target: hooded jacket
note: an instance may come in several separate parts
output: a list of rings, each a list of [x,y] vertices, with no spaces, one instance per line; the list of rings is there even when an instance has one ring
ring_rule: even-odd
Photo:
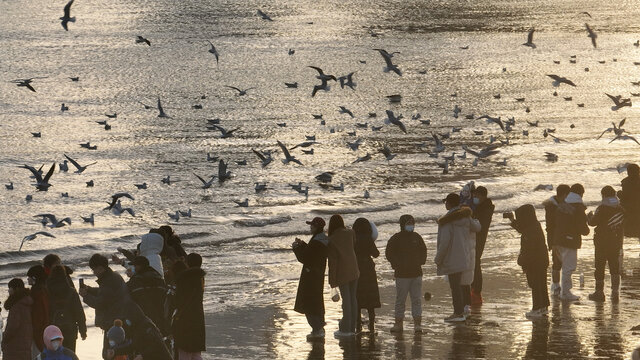
[[[487,199],[479,204],[478,205],[473,212],[473,218],[478,219],[481,225],[481,230],[476,233],[476,241],[483,244],[485,243],[488,235],[488,231],[491,223],[493,214],[495,209],[495,205],[493,204],[491,199],[487,198]]]
[[[176,347],[187,352],[195,352],[206,351],[206,340],[203,304],[204,280],[205,272],[199,268],[189,268],[178,275],[176,281],[176,306],[177,310],[173,320],[172,329],[175,341]]]
[[[624,219],[624,211],[620,203],[616,197],[609,197],[604,199],[588,222],[589,226],[595,226],[594,233],[594,243],[596,247],[606,246],[615,249],[620,249],[622,246],[624,233],[624,229],[622,224]]]
[[[571,192],[566,196],[564,203],[559,203],[556,214],[556,227],[554,233],[554,239],[553,244],[571,249],[577,249],[581,248],[582,240],[582,236],[590,234],[590,230],[587,224],[587,218],[585,212],[586,208],[582,201],[582,199],[578,194]]]
[[[63,347],[61,343],[60,347],[56,350],[54,350],[52,344],[52,338],[59,337],[62,344],[63,339],[63,335],[60,329],[55,326],[48,326],[44,331],[42,338],[43,338],[45,347],[44,351],[35,359],[40,360],[78,360],[78,358],[73,351]]]
[[[426,264],[427,250],[423,238],[414,231],[410,232],[403,229],[395,234],[388,240],[385,252],[385,256],[390,263],[393,270],[395,278],[413,278],[422,276],[422,265]]]
[[[328,252],[329,281],[330,287],[336,287],[347,284],[352,281],[358,279],[360,275],[355,250],[355,234],[353,230],[345,228],[335,230],[329,237]]]
[[[299,282],[294,310],[300,313],[306,314],[323,316],[325,312],[323,297],[323,291],[328,249],[328,241],[327,236],[323,233],[319,233],[312,236],[308,244],[303,242],[293,249],[295,255],[299,262],[303,264]]]
[[[149,261],[149,265],[157,271],[161,276],[164,280],[164,272],[161,258],[160,253],[162,252],[164,245],[164,238],[160,234],[154,233],[149,233],[141,236],[140,251],[140,256],[146,257]]]
[[[475,247],[475,237],[474,233],[480,231],[481,227],[480,222],[476,219],[471,218],[472,212],[470,208],[466,207],[457,207],[448,211],[445,215],[438,219],[437,252],[434,260],[437,265],[437,275],[446,275],[473,270],[474,266],[474,254],[471,249]]]
[[[154,323],[164,335],[168,333],[167,322],[164,315],[164,307],[167,289],[164,281],[161,276],[156,270],[151,267],[145,267],[139,273],[135,273],[127,283],[128,290],[132,298],[142,310]]]
[[[24,289],[21,294],[15,294],[9,297],[4,306],[8,313],[5,330],[2,337],[1,350],[2,348],[3,359],[20,360],[31,360],[32,332],[31,309],[33,301],[29,294],[29,289]]]
[[[60,328],[66,339],[77,338],[78,330],[83,337],[87,335],[86,319],[83,307],[76,289],[70,284],[66,276],[55,276],[55,271],[53,276],[51,274],[47,280],[47,288],[49,295],[50,323]]]
[[[107,268],[103,274],[97,279],[98,288],[87,287],[88,292],[82,299],[87,305],[95,309],[95,324],[103,330],[108,330],[113,324],[114,320],[121,317],[123,310],[123,303],[127,302],[130,298],[126,285],[120,275]]]
[[[561,201],[558,200],[557,196],[553,196],[543,202],[543,204],[545,211],[545,222],[546,228],[548,249],[551,250],[553,246],[553,242],[555,238],[556,218],[557,209]]]
[[[511,226],[521,234],[520,251],[517,262],[525,272],[533,272],[537,270],[547,269],[549,262],[549,257],[542,228],[536,217],[535,209],[531,204],[520,206],[515,212],[516,219],[512,222]]]

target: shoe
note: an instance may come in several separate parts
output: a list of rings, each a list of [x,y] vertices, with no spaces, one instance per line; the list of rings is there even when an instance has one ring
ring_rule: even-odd
[[[417,334],[421,334],[422,332],[421,320],[421,316],[415,316],[414,318],[413,316],[414,324],[414,333]]]
[[[528,318],[540,318],[544,316],[541,311],[541,309],[535,309],[537,310],[532,310],[524,314]]]
[[[352,332],[344,332],[339,330],[334,332],[334,337],[339,338],[343,338],[355,336],[356,334]]]
[[[465,315],[469,315],[471,313],[471,309],[470,305],[465,305],[464,309],[464,313]]]
[[[549,313],[549,311],[547,307],[546,307],[539,309],[540,313],[545,316],[547,316]]]
[[[449,316],[444,319],[445,322],[464,322],[466,319],[464,315],[462,314],[455,314],[455,313]]]
[[[575,301],[579,300],[580,297],[571,293],[570,291],[565,291],[567,292],[562,292],[560,296],[560,299],[564,301]]]
[[[391,333],[402,333],[403,331],[403,318],[396,318],[395,321],[394,325],[390,330]]]
[[[597,302],[604,302],[605,300],[605,296],[603,291],[597,291],[593,293],[588,295],[588,299]]]
[[[559,297],[561,293],[561,287],[559,283],[552,283],[551,288],[551,292],[553,297],[554,296]]]
[[[317,339],[321,339],[325,337],[325,333],[324,329],[320,329],[322,330],[314,331],[313,331],[307,335],[307,341],[309,341]]]
[[[482,305],[483,301],[483,300],[482,296],[480,292],[476,293],[472,288],[471,293],[471,305]]]

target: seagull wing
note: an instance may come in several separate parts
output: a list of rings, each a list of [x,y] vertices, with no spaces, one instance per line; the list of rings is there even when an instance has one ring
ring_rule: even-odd
[[[207,183],[203,178],[198,175],[194,173],[193,174],[204,184],[202,185],[206,185]]]
[[[266,159],[264,155],[252,148],[251,150],[253,151],[260,160],[264,162]]]
[[[621,96],[620,95],[616,96],[615,96],[605,93],[605,95],[609,97],[615,104],[617,106],[621,105],[619,100]]]
[[[318,72],[320,76],[324,76],[323,70],[321,68],[314,66],[307,66],[310,68],[314,69]]]
[[[288,150],[284,144],[278,140],[277,142],[278,146],[282,149],[284,155],[287,159],[291,160],[291,156]]]
[[[626,118],[623,118],[620,122],[618,126],[618,128],[620,128],[625,124],[626,120]]]
[[[74,165],[75,168],[79,170],[81,167],[79,163],[73,159],[68,156],[69,155],[64,154],[65,158]]]
[[[21,166],[21,168],[24,168],[30,170],[36,179],[38,183],[42,183],[43,181],[41,174],[34,168],[31,166],[24,164],[26,165]]]
[[[605,130],[595,139],[597,140],[601,138],[605,133],[613,131],[613,128],[609,128]]]
[[[121,192],[122,193],[117,193],[113,195],[112,196],[112,200],[113,198],[114,202],[118,200],[120,198],[124,197],[128,198],[132,200],[134,200],[134,199],[131,195],[127,193]]]
[[[236,90],[237,91],[240,93],[242,92],[242,90],[236,87],[225,85],[225,87]]]
[[[54,162],[52,166],[49,170],[45,176],[42,180],[42,182],[47,183],[50,178],[54,172],[56,163]]]
[[[157,107],[160,113],[163,114],[164,112],[163,107],[162,107],[160,98],[158,98],[157,103]]]
[[[74,1],[75,0],[71,0],[65,5],[64,10],[64,17],[66,18],[70,18],[70,9]]]
[[[32,235],[41,235],[53,238],[55,238],[55,236],[47,232],[43,231],[39,231]]]
[[[527,43],[532,44],[533,42],[533,36],[535,29],[533,28],[529,31],[527,39]]]

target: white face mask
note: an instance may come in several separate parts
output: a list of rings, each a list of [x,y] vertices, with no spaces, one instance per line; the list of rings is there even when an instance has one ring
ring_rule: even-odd
[[[414,225],[405,225],[404,230],[405,228],[405,231],[409,232],[413,232],[414,230]]]
[[[476,205],[478,205],[480,203],[480,199],[476,198],[473,199],[473,204]]]
[[[57,351],[60,348],[61,344],[60,340],[53,340],[55,341],[51,341],[51,346],[53,350],[53,351]]]
[[[116,342],[112,340],[109,340],[109,344],[111,348],[112,346],[112,348],[116,346]]]

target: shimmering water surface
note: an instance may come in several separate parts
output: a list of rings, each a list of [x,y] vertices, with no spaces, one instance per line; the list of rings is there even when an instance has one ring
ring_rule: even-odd
[[[226,343],[211,342],[208,356],[234,358],[263,357],[292,358],[338,357],[423,358],[619,357],[630,352],[635,343],[631,333],[638,294],[631,285],[623,287],[623,302],[616,309],[582,304],[578,311],[555,306],[549,325],[521,321],[530,299],[515,263],[519,240],[497,214],[487,248],[487,287],[497,295],[468,328],[437,327],[418,343],[411,338],[337,347],[337,341],[327,340],[326,349],[304,343],[304,317],[291,312],[299,267],[288,248],[292,240],[305,232],[304,218],[341,212],[351,224],[359,214],[381,224],[380,249],[396,229],[395,222],[402,213],[413,213],[433,255],[435,218],[444,211],[437,200],[471,179],[488,187],[500,213],[527,202],[538,204],[551,193],[531,191],[536,185],[581,182],[588,188],[584,199],[594,207],[602,185],[620,183],[616,165],[639,160],[637,143],[609,142],[613,135],[595,138],[613,122],[626,118],[626,130],[633,135],[639,128],[636,105],[615,111],[605,93],[627,96],[638,91],[640,48],[632,46],[638,38],[640,9],[634,1],[264,1],[77,1],[71,9],[77,20],[65,33],[58,20],[65,2],[0,1],[2,53],[0,57],[0,182],[14,182],[14,190],[0,190],[0,222],[4,240],[0,245],[0,295],[6,298],[6,282],[54,250],[83,275],[88,275],[86,261],[93,252],[111,252],[118,246],[133,247],[148,228],[169,223],[181,234],[188,250],[203,253],[208,273],[206,309],[216,320],[238,319],[248,306],[260,309],[251,329],[217,323],[213,328]],[[54,172],[49,192],[36,192],[24,164],[46,168],[64,160],[64,153],[84,164],[97,162],[81,174]],[[473,156],[455,160],[445,175],[437,164],[453,153],[463,155],[462,144],[477,150],[489,143],[490,136],[509,141],[497,155],[473,166]],[[331,90],[310,97],[316,74],[311,64],[337,76],[355,72],[356,91],[333,84]],[[35,215],[42,213],[72,218],[72,226],[49,230],[56,238],[36,238],[17,252],[22,237],[43,229]],[[282,164],[277,139],[291,147],[305,140],[305,135],[317,136],[314,156],[291,150],[304,166]],[[232,179],[203,191],[194,173],[206,178],[217,173],[217,162],[207,162],[207,152],[229,162]],[[439,324],[449,310],[445,285],[428,265],[425,286],[434,286],[443,294],[428,321]],[[113,192],[127,191],[136,199],[123,201],[137,216],[116,216],[103,209]],[[503,134],[495,124],[466,119],[465,115],[515,117],[513,132]],[[391,269],[383,259],[376,261],[387,304],[393,302]],[[401,52],[393,57],[404,76],[381,72],[385,62],[373,48]],[[448,134],[454,126],[463,128],[443,141],[446,150],[436,159],[430,157],[432,134]],[[335,172],[334,185],[344,184],[344,191],[321,189],[314,177],[325,171]],[[403,115],[409,134],[384,124],[385,109]],[[219,132],[207,130],[207,120],[216,118],[228,129],[239,128],[233,137],[221,140]],[[590,280],[593,251],[588,240],[578,269]],[[263,169],[251,149],[275,150],[273,163]],[[553,88],[547,74],[566,76],[579,86]],[[35,94],[8,81],[34,77]],[[536,50],[521,46],[530,27],[535,27]],[[583,26],[586,21],[598,34],[598,49],[593,48]],[[194,217],[171,221],[166,214],[191,208]],[[287,185],[300,182],[310,187],[308,200]],[[626,242],[630,267],[638,256],[637,242]],[[557,143],[542,134],[547,127],[569,142]],[[554,341],[577,335],[578,350]],[[269,190],[256,196],[252,186],[258,181],[268,183]],[[389,162],[378,151],[386,144],[397,156]],[[155,103],[159,96],[169,118],[158,118]],[[207,51],[212,40],[221,55],[219,64]],[[96,123],[117,112],[108,131]],[[95,227],[83,223],[80,217],[95,213]],[[223,85],[254,89],[242,96]],[[255,14],[259,7],[275,20],[263,21]],[[364,141],[358,151],[349,150],[345,142]],[[383,306],[380,322],[390,320],[390,306]],[[134,43],[138,34],[150,39],[152,46]],[[545,162],[546,151],[558,154],[559,162]],[[386,95],[402,94],[402,102],[390,104]],[[249,199],[249,208],[238,208],[233,200]],[[349,108],[356,118],[338,113],[339,105]],[[80,148],[85,141],[97,145],[97,151]],[[298,89],[287,89],[283,82],[298,82]],[[137,190],[133,184],[147,182],[148,190]],[[169,175],[176,182],[168,186],[160,180]],[[369,152],[371,161],[352,164]],[[411,119],[417,112],[430,126]],[[324,127],[311,114],[323,114]],[[457,118],[452,117],[455,105],[462,110]],[[337,306],[328,315],[337,318]],[[515,325],[501,324],[505,317]],[[367,188],[372,198],[362,198]],[[61,102],[70,110],[60,112]]]

